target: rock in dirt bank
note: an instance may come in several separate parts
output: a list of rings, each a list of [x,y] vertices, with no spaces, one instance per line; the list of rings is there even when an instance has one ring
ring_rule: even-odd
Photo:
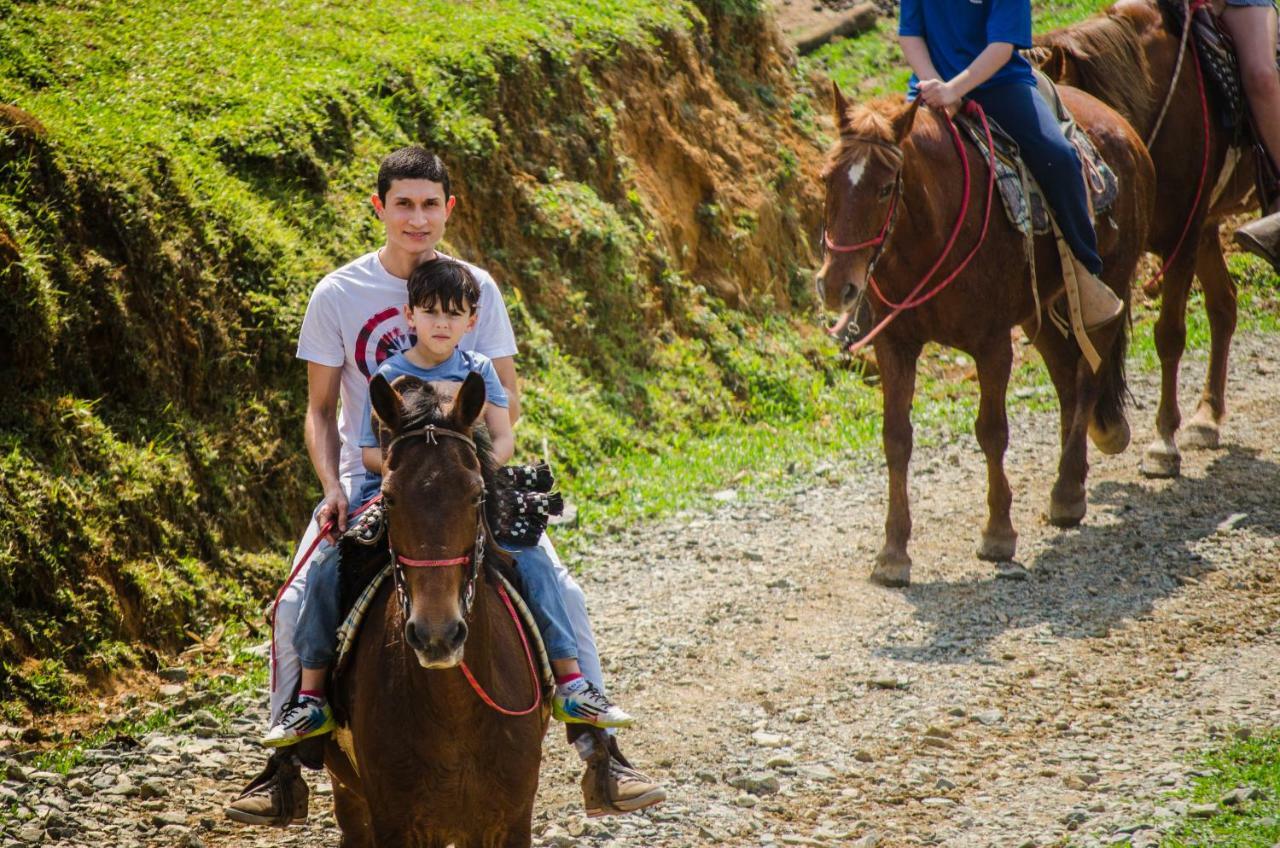
[[[299,321],[311,288],[323,273],[378,245],[380,234],[367,206],[378,159],[390,149],[417,141],[444,152],[462,203],[450,223],[447,248],[490,268],[503,286],[522,342],[528,444],[589,464],[662,414],[665,428],[743,409],[759,369],[774,367],[778,383],[813,366],[799,352],[784,362],[756,330],[760,314],[789,313],[796,295],[806,299],[820,199],[815,178],[821,154],[809,101],[795,89],[788,52],[759,5],[715,0],[692,4],[436,3],[413,17],[391,4],[287,2],[270,6],[234,0],[220,5],[215,26],[201,12],[144,1],[120,10],[105,27],[92,8],[35,3],[15,8],[0,27],[26,59],[0,71],[13,103],[1,109],[0,178],[23,189],[0,198],[0,375],[8,390],[0,407],[1,571],[12,603],[0,603],[0,692],[41,709],[67,704],[85,675],[99,680],[121,666],[157,664],[149,650],[172,651],[237,607],[249,617],[283,572],[282,552],[304,521],[315,493],[300,429],[305,373],[293,357]],[[671,383],[656,411],[647,385],[663,378]],[[674,389],[698,382],[711,404]]]

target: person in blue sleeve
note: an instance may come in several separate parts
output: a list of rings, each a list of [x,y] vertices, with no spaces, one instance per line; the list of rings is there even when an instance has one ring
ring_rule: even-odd
[[[1092,223],[1079,156],[1060,130],[1052,109],[1039,93],[1030,64],[1016,50],[1032,46],[1031,0],[900,0],[899,40],[904,54],[914,73],[910,83],[910,99],[918,97],[928,106],[954,116],[965,97],[975,100],[1019,145],[1024,162],[1042,190],[1074,258],[1085,329],[1092,331],[1116,319],[1123,310],[1123,302],[1098,278],[1103,268]]]

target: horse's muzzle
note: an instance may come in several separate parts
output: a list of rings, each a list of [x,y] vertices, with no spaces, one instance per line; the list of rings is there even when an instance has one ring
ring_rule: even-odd
[[[463,660],[465,642],[467,637],[467,626],[464,620],[459,619],[439,629],[416,623],[411,619],[405,624],[405,637],[408,644],[414,651],[421,666],[431,669],[453,668]]]

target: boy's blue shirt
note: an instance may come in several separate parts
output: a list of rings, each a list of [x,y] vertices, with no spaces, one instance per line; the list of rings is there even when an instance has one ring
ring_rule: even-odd
[[[404,353],[395,354],[383,362],[376,373],[392,383],[401,376],[414,376],[424,381],[449,382],[463,382],[470,373],[479,374],[485,381],[487,402],[501,408],[508,408],[509,400],[490,359],[484,355],[472,352],[463,352],[455,348],[450,358],[431,368],[424,369],[411,362]],[[380,443],[373,429],[371,401],[366,401],[362,419],[361,434],[358,443],[361,448],[378,447]],[[366,472],[359,499],[361,505],[379,492],[381,476]]]
[[[1029,62],[1016,51],[1032,47],[1031,0],[900,0],[899,35],[925,38],[933,64],[944,81],[950,80],[967,68],[986,47],[997,42],[1013,44],[1015,51],[1009,61],[988,80],[974,90],[979,91],[1010,83],[1023,83],[1034,86],[1035,80]],[[909,85],[909,98],[914,99],[918,93],[918,79],[913,73]]]

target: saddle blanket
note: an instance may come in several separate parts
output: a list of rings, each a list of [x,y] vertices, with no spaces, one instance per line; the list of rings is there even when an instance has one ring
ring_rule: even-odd
[[[1047,234],[1053,230],[1049,208],[1040,189],[1028,171],[1024,182],[1018,144],[993,121],[989,121],[996,150],[996,185],[1009,220],[1023,233]],[[1056,114],[1065,137],[1076,149],[1084,166],[1092,213],[1096,216],[1110,209],[1118,194],[1118,180],[1085,132],[1074,120],[1059,97],[1056,88],[1044,75],[1036,71],[1040,90]],[[987,161],[991,159],[984,131],[979,122],[963,113],[958,123],[980,150]]]

